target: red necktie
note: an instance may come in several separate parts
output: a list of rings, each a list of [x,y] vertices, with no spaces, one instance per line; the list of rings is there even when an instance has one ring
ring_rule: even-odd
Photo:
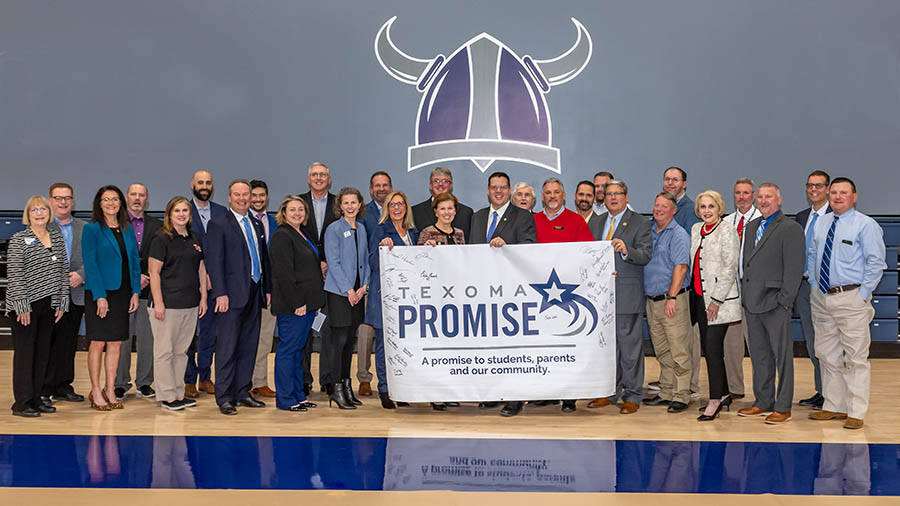
[[[737,228],[737,232],[740,238],[742,238],[742,235],[744,223],[744,218],[742,215],[739,223]]]

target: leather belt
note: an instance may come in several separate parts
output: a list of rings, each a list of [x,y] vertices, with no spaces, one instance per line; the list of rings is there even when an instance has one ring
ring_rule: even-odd
[[[830,288],[826,293],[829,294],[836,294],[860,288],[860,284],[851,284],[849,285],[839,286]]]
[[[647,299],[654,302],[665,300],[667,294],[666,293],[654,296],[647,296]],[[686,292],[688,288],[683,288],[676,293],[676,297],[681,294]]]

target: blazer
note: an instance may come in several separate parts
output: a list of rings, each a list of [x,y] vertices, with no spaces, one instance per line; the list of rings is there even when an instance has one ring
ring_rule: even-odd
[[[431,206],[432,199],[430,198],[425,201],[412,206],[414,225],[417,229],[421,231],[431,225],[435,224],[437,219]],[[457,212],[452,224],[453,227],[462,230],[467,243],[470,241],[468,236],[471,226],[473,212],[472,208],[460,202],[457,207]]]
[[[366,210],[364,216],[359,220],[364,223],[367,233],[367,242],[370,242],[374,232],[377,227],[381,212],[378,208],[377,204],[373,201],[370,201],[365,207]]]
[[[82,256],[82,238],[83,228],[87,222],[73,216],[72,219],[72,238],[71,251],[69,261],[69,272],[76,272],[84,281],[85,275],[84,266]],[[80,306],[84,305],[84,282],[75,288],[70,288],[70,302]],[[53,218],[47,226],[48,230],[56,229],[60,231],[60,227]]]
[[[148,266],[149,253],[151,244],[157,233],[162,227],[163,224],[161,220],[150,216],[144,213],[144,229],[143,238],[141,243],[139,252],[141,273],[145,275],[149,275]],[[148,299],[150,292],[149,285],[141,291],[140,299]]]
[[[325,293],[318,255],[307,240],[288,224],[272,231],[268,246],[271,265],[272,292],[271,311],[272,315],[283,314],[293,314],[296,309],[306,304],[308,314],[325,305]]]
[[[365,323],[377,328],[382,328],[382,297],[380,285],[380,254],[379,243],[385,238],[391,238],[396,246],[404,246],[404,242],[389,219],[383,223],[377,224],[370,235],[369,248],[369,261],[371,274],[365,313]],[[420,234],[416,228],[412,228],[407,231],[412,245],[416,245]]]
[[[328,226],[325,235],[325,255],[328,266],[324,288],[329,292],[346,297],[348,291],[354,288],[357,272],[354,268],[355,265],[360,279],[360,286],[369,285],[371,271],[369,262],[368,245],[365,225],[360,221],[356,220],[358,243],[355,248],[353,244],[354,236],[350,225],[345,219],[338,219]]]
[[[536,243],[536,229],[533,215],[528,211],[518,208],[510,202],[507,209],[499,219],[491,238],[501,237],[508,244],[527,244]],[[489,218],[493,210],[489,205],[475,213],[472,218],[470,232],[466,237],[468,244],[484,244],[488,242],[486,238]]]
[[[203,249],[206,251],[206,238],[207,232],[204,228],[197,208],[193,199],[190,199],[192,220],[191,225],[191,229],[200,241]],[[225,206],[209,201],[210,211],[210,221],[224,214],[228,210]]]
[[[140,257],[136,240],[133,229],[129,224],[125,224],[122,228],[126,249],[127,259],[122,259],[118,243],[112,231],[104,224],[97,222],[90,222],[83,226],[81,245],[85,276],[84,284],[85,290],[90,290],[94,301],[107,297],[107,291],[113,291],[119,289],[122,284],[122,262],[126,261],[128,266],[132,293],[139,294],[141,290],[140,285]]]
[[[805,230],[806,224],[813,209],[809,207],[801,211],[796,214],[795,219],[801,227]],[[826,203],[825,210],[825,214],[831,213],[832,211],[829,203]]]
[[[701,232],[704,222],[694,224],[691,231],[691,264],[687,275],[692,275],[696,256],[699,249],[700,278],[703,290],[704,307],[708,307],[712,298],[721,302],[716,321],[708,324],[713,325],[724,324],[739,321],[743,318],[740,299],[740,292],[738,280],[738,265],[740,253],[740,240],[734,227],[723,219],[708,235],[702,237]]]
[[[310,216],[308,217],[306,225],[302,228],[303,232],[309,239],[313,241],[319,252],[320,261],[326,261],[324,242],[325,238],[325,232],[331,223],[339,219],[334,216],[334,209],[336,196],[329,192],[327,195],[326,210],[322,230],[319,230],[317,224],[314,213],[311,191],[300,195],[300,196],[307,204],[310,211]]]
[[[243,226],[238,221],[229,209],[223,214],[210,220],[207,231],[207,246],[204,253],[204,260],[212,286],[210,293],[213,299],[224,295],[229,297],[229,308],[242,308],[248,303],[251,281],[252,264]],[[264,294],[271,294],[271,268],[262,224],[258,219],[247,213],[256,235],[261,268],[260,289],[259,294],[264,308]]]
[[[743,304],[748,312],[757,314],[771,311],[781,306],[787,309],[792,308],[802,279],[806,253],[804,229],[795,221],[786,217],[781,211],[768,226],[756,247],[754,247],[756,232],[761,222],[761,218],[752,221],[746,225],[743,255],[743,277],[741,281],[741,295]]]
[[[652,255],[653,243],[650,220],[645,217],[626,208],[622,216],[621,221],[616,227],[612,237],[623,240],[628,250],[628,255],[624,259],[620,253],[614,253],[616,276],[615,282],[616,292],[616,314],[641,314],[645,311],[646,303],[644,292],[643,275],[643,268],[650,260]],[[590,220],[588,225],[595,239],[599,241],[610,213],[606,212]]]

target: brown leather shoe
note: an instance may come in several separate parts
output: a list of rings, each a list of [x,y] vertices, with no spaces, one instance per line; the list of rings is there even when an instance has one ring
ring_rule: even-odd
[[[808,416],[809,419],[818,421],[837,420],[844,420],[848,418],[848,414],[844,413],[822,410],[811,412]]]
[[[861,429],[864,423],[862,419],[852,418],[854,417],[848,417],[844,423],[842,428],[849,429]]]
[[[738,410],[737,414],[743,417],[766,416],[770,415],[774,412],[761,409],[754,405],[750,407]]]
[[[778,412],[776,411],[766,417],[764,421],[767,424],[777,425],[786,423],[792,419],[791,412]]]
[[[258,388],[254,388],[250,391],[252,395],[272,398],[276,397],[276,392],[272,390],[266,385]]]
[[[185,396],[191,398],[197,398],[199,395],[196,385],[192,384],[185,384],[185,388],[184,393]]]
[[[620,414],[633,414],[641,407],[637,404],[632,402],[624,402],[620,410]]]
[[[210,394],[214,394],[215,392],[214,383],[208,380],[206,381],[201,381],[198,388],[200,392],[204,392]]]
[[[613,403],[607,398],[598,398],[589,402],[587,405],[588,408],[594,408],[605,407],[610,405]]]
[[[371,387],[370,382],[360,382],[359,389],[358,391],[360,396],[371,396],[373,395]]]

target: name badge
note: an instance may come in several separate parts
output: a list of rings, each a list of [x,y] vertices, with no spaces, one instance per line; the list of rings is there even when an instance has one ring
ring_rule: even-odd
[[[348,230],[343,233],[344,237],[347,238],[351,236],[352,232],[349,230]]]
[[[842,240],[843,243],[849,245],[853,246],[853,241],[844,239],[846,240]]]
[[[564,228],[564,226],[554,226],[553,228],[556,230],[563,230]]]
[[[35,242],[35,238],[29,237],[27,237],[23,239],[25,244],[29,246],[34,244]]]

